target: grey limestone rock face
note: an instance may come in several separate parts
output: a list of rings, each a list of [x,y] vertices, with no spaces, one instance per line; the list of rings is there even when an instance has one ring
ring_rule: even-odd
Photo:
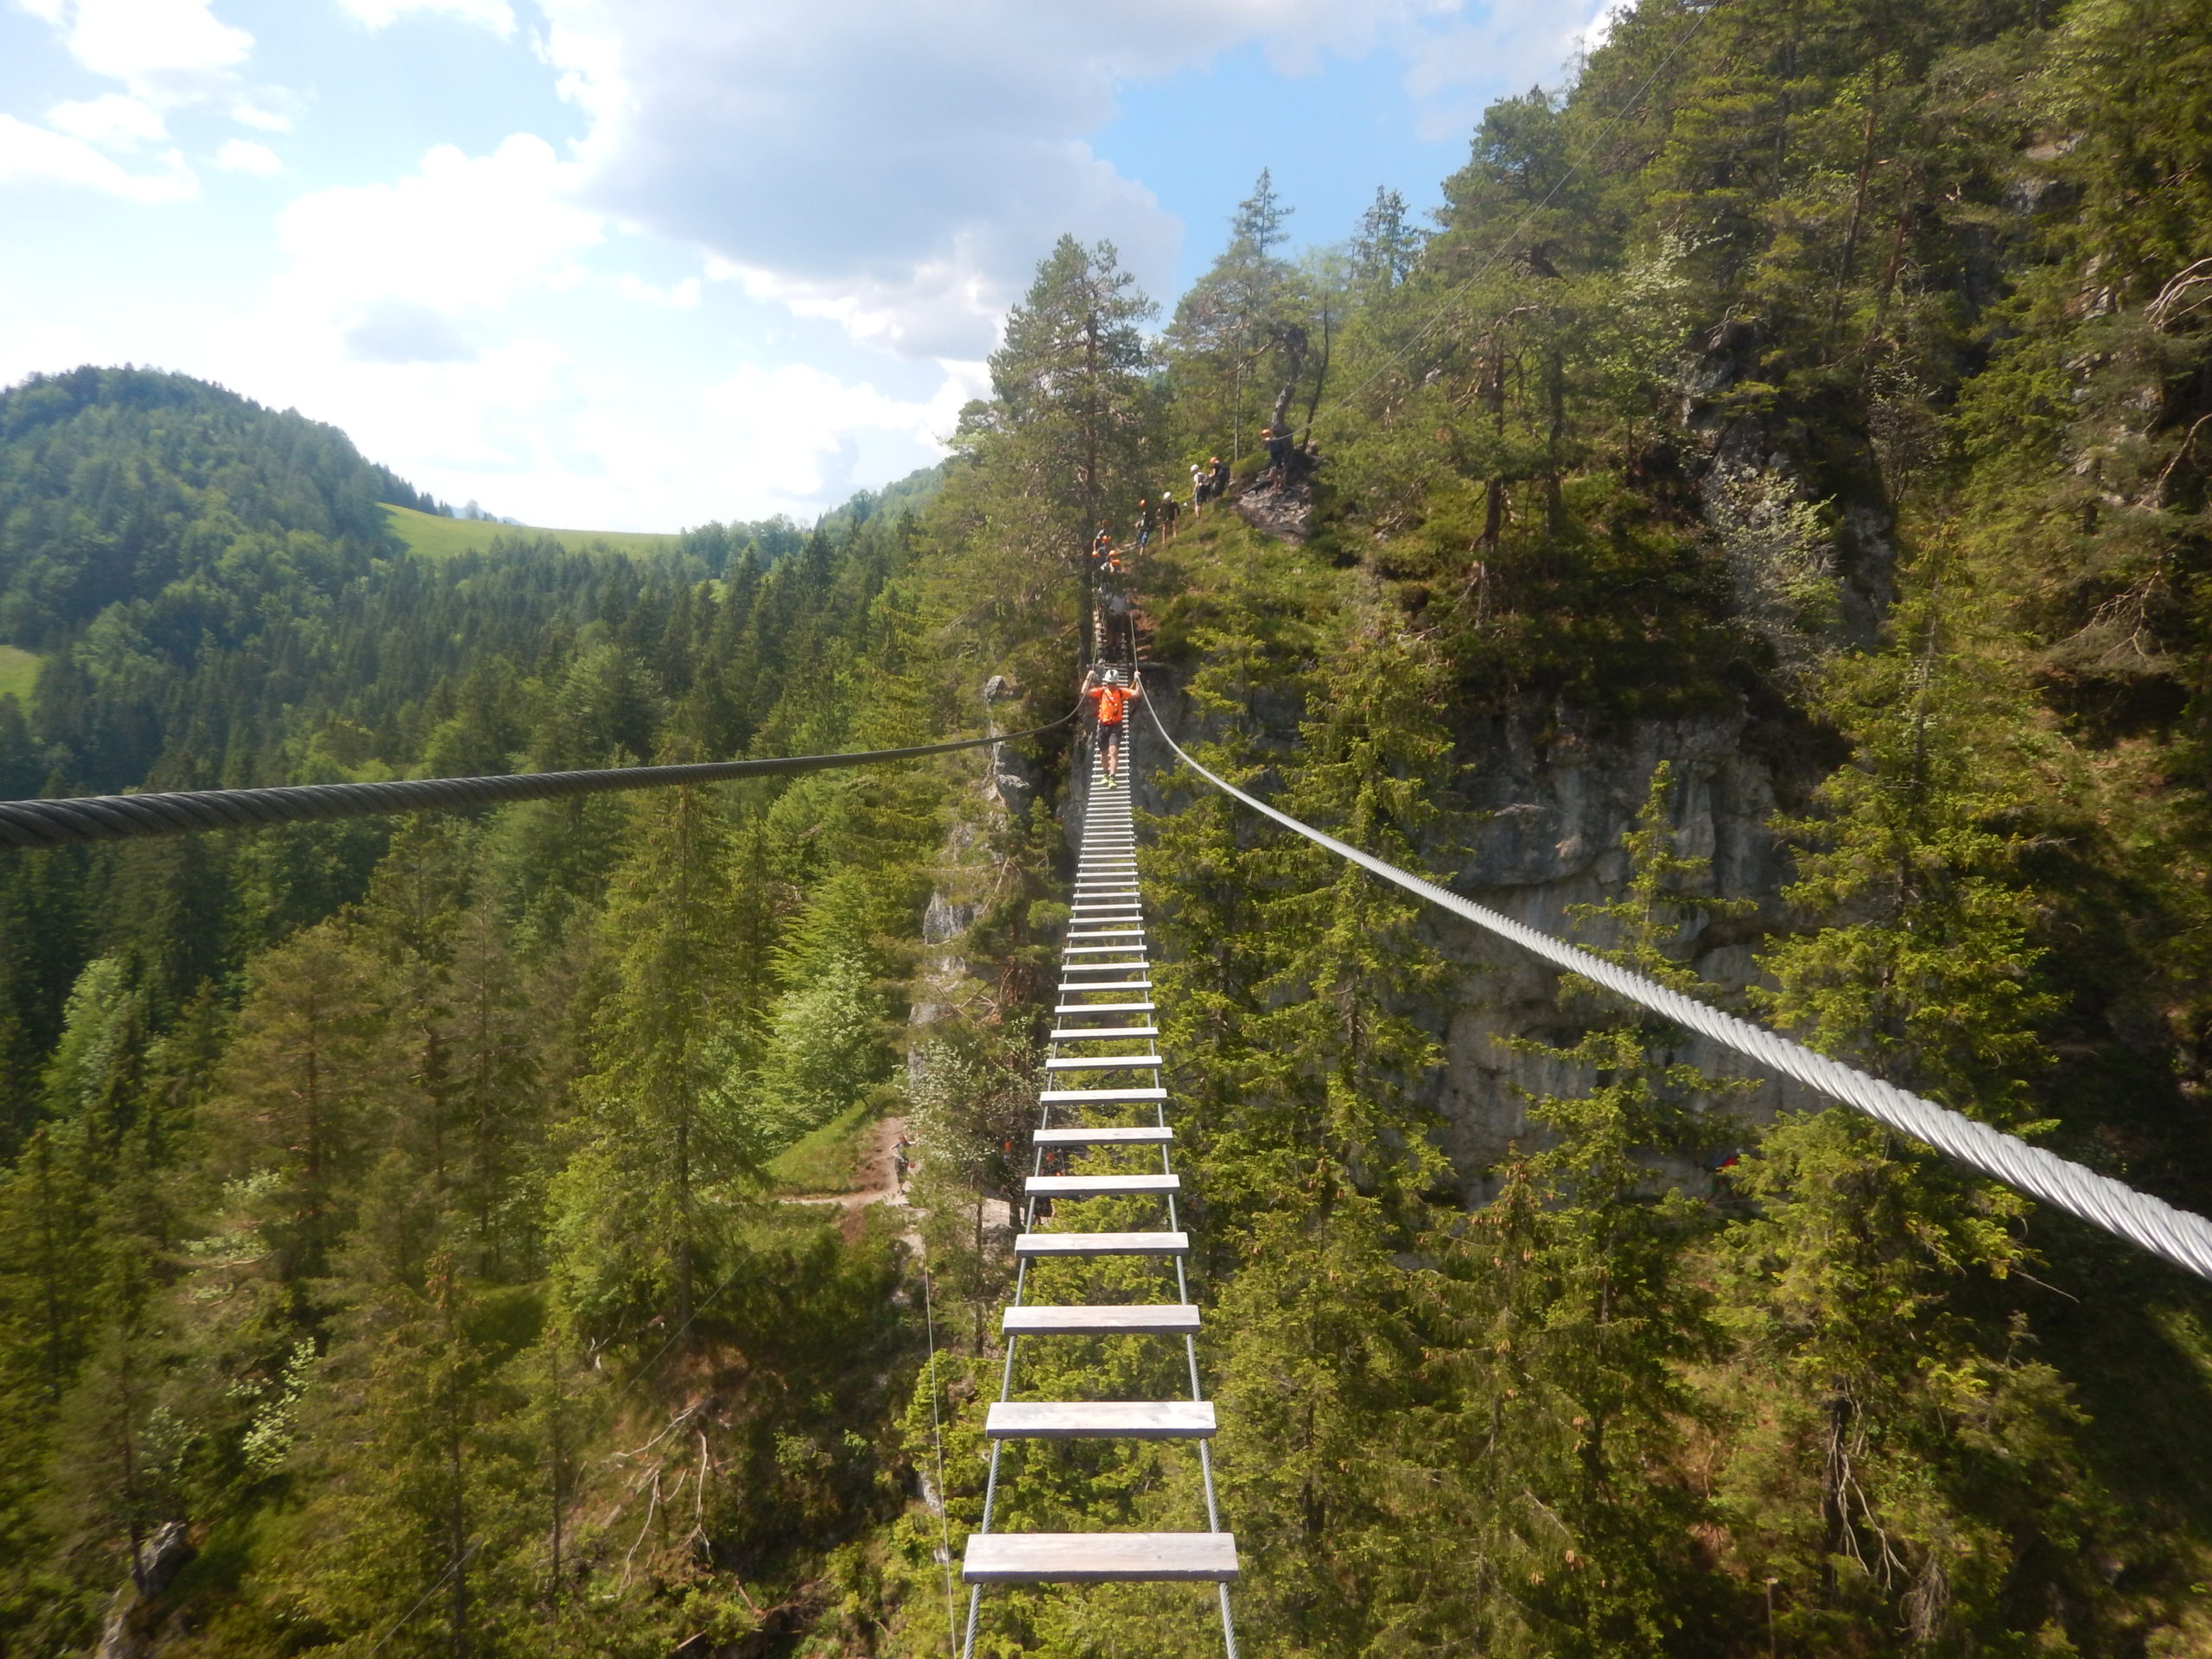
[[[1748,914],[1719,918],[1694,915],[1685,925],[1680,954],[1732,1004],[1758,977],[1753,960],[1761,938],[1785,920],[1780,894],[1792,868],[1773,826],[1785,791],[1795,798],[1816,772],[1808,760],[1802,777],[1778,778],[1776,763],[1747,749],[1745,715],[1726,711],[1669,721],[1648,721],[1601,741],[1555,734],[1540,743],[1531,720],[1498,719],[1470,734],[1465,816],[1441,827],[1430,853],[1456,890],[1525,924],[1573,943],[1603,946],[1611,942],[1575,911],[1617,897],[1628,875],[1624,839],[1662,760],[1678,779],[1672,825],[1676,853],[1708,862],[1706,896],[1749,901]],[[1488,1171],[1514,1147],[1535,1151],[1547,1137],[1529,1118],[1529,1096],[1584,1090],[1592,1081],[1547,1058],[1514,1050],[1516,1037],[1569,1042],[1594,1002],[1561,1007],[1558,972],[1470,924],[1437,911],[1427,924],[1431,941],[1465,970],[1454,995],[1420,1012],[1441,1044],[1446,1062],[1423,1091],[1444,1122],[1444,1146],[1470,1201],[1489,1196]],[[1713,1120],[1713,1162],[1734,1146],[1733,1117],[1756,1119],[1814,1103],[1798,1088],[1762,1080],[1758,1090],[1730,1095]],[[1761,1075],[1702,1039],[1692,1039],[1680,1057],[1725,1078]],[[1685,1161],[1669,1172],[1695,1183],[1702,1171]]]
[[[1681,954],[1740,1013],[1761,941],[1786,921],[1780,894],[1793,870],[1773,824],[1778,813],[1796,810],[1823,770],[1817,758],[1752,741],[1748,714],[1733,709],[1587,735],[1560,711],[1486,720],[1459,734],[1459,784],[1453,808],[1433,821],[1422,851],[1454,890],[1528,925],[1580,944],[1611,944],[1574,912],[1618,895],[1628,873],[1624,842],[1660,762],[1669,762],[1677,781],[1672,829],[1678,854],[1708,861],[1707,895],[1750,901],[1748,914],[1692,919],[1685,927]],[[1462,971],[1447,991],[1410,1010],[1439,1044],[1444,1063],[1415,1086],[1440,1121],[1440,1138],[1467,1203],[1483,1203],[1495,1190],[1489,1172],[1514,1147],[1535,1152],[1548,1138],[1529,1115],[1529,1096],[1580,1091],[1593,1081],[1553,1059],[1515,1049],[1515,1038],[1571,1042],[1595,1004],[1561,1005],[1558,972],[1459,917],[1430,909],[1422,922],[1426,938]],[[1737,1123],[1821,1103],[1796,1085],[1775,1083],[1702,1039],[1692,1039],[1680,1057],[1721,1077],[1757,1079],[1758,1087],[1729,1094],[1714,1118],[1709,1159],[1655,1161],[1666,1173],[1697,1187],[1741,1136]],[[1134,802],[1142,810],[1171,812],[1190,798],[1174,775],[1179,767],[1144,722]],[[1160,674],[1149,683],[1160,713],[1179,739],[1197,723],[1170,677]],[[1283,733],[1294,731],[1294,714],[1284,710]]]

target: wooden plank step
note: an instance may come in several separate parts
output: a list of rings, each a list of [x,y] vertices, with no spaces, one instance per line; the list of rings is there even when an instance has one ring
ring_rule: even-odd
[[[1108,1126],[1090,1128],[1075,1127],[1044,1128],[1032,1132],[1034,1144],[1043,1147],[1066,1147],[1166,1144],[1173,1140],[1173,1131],[1168,1128],[1147,1126]]]
[[[1158,1037],[1160,1028],[1154,1025],[1121,1027],[1055,1028],[1049,1033],[1048,1040],[1054,1042],[1084,1041],[1101,1039],[1126,1039]]]
[[[1006,1307],[1002,1315],[1002,1331],[1008,1335],[1035,1334],[1094,1335],[1130,1333],[1189,1334],[1200,1329],[1200,1309],[1192,1305],[1166,1303],[1081,1306],[1039,1305]]]
[[[1068,1104],[1071,1105],[1163,1102],[1167,1098],[1167,1091],[1164,1087],[1150,1086],[1115,1089],[1084,1090],[1047,1090],[1039,1093],[1040,1104]]]
[[[1045,1066],[1048,1071],[1088,1070],[1156,1069],[1164,1064],[1162,1058],[1157,1054],[1071,1057],[1048,1060]]]
[[[1154,1230],[1126,1232],[1062,1232],[1020,1234],[1014,1240],[1016,1257],[1058,1258],[1116,1255],[1187,1255],[1190,1250],[1187,1232]]]
[[[987,1415],[986,1435],[989,1440],[1105,1438],[1141,1440],[1211,1439],[1217,1431],[1214,1405],[1209,1402],[1165,1401],[1161,1402],[999,1402],[992,1404]]]
[[[1135,943],[1106,945],[1068,945],[1064,948],[1064,956],[1093,956],[1096,955],[1135,956],[1141,957],[1146,954],[1147,948],[1141,939]],[[1094,964],[1103,966],[1109,964]]]
[[[1179,1175],[1155,1173],[1141,1174],[1117,1174],[1034,1176],[1025,1179],[1025,1195],[1033,1198],[1078,1198],[1112,1196],[1150,1196],[1180,1192]]]
[[[969,1584],[1155,1582],[1235,1582],[1239,1573],[1233,1533],[1163,1533],[1054,1534],[972,1534],[968,1540],[963,1564],[963,1581]]]
[[[1156,1010],[1156,1004],[1147,1001],[1112,1003],[1057,1004],[1054,1009],[1055,1015],[1089,1014],[1118,1013],[1151,1012]],[[1103,987],[1084,987],[1086,990],[1103,989]]]
[[[1058,988],[1062,995],[1096,992],[1134,991],[1147,991],[1153,988],[1153,982],[1147,979],[1133,981],[1103,982],[1062,982]],[[1124,1005],[1100,1005],[1103,1007],[1128,1006]]]

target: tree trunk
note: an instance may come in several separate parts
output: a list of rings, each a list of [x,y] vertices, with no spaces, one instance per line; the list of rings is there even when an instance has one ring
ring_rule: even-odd
[[[1492,331],[1485,370],[1484,402],[1491,413],[1494,435],[1502,441],[1504,425],[1503,348],[1502,328]],[[1503,524],[1506,499],[1506,480],[1501,472],[1488,479],[1485,487],[1485,513],[1482,543],[1485,563],[1495,559]]]

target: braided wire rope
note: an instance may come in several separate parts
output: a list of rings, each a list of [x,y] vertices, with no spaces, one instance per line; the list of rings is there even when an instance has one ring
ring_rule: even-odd
[[[1026,731],[928,745],[847,753],[480,777],[114,795],[0,802],[0,847],[48,848],[127,838],[434,810],[448,810],[652,787],[711,783],[892,762],[1017,741],[1054,729],[1075,717],[1073,713]]]
[[[1688,1029],[1700,1033],[1987,1175],[2103,1229],[2202,1278],[2212,1280],[2212,1222],[1718,1009],[1383,861],[1295,819],[1225,781],[1189,756],[1166,731],[1152,697],[1142,699],[1162,739],[1185,765],[1228,796],[1406,891]]]

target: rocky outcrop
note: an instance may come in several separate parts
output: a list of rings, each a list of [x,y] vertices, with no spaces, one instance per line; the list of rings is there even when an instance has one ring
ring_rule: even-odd
[[[1618,894],[1627,874],[1624,841],[1660,761],[1670,762],[1678,779],[1674,839],[1681,855],[1709,861],[1709,894],[1752,902],[1742,917],[1695,919],[1687,927],[1683,955],[1730,1001],[1757,979],[1753,958],[1763,938],[1785,920],[1780,895],[1791,868],[1772,824],[1777,813],[1797,810],[1822,769],[1818,758],[1753,728],[1747,713],[1732,709],[1593,734],[1557,710],[1485,721],[1458,734],[1464,779],[1452,810],[1432,823],[1425,852],[1453,889],[1526,924],[1576,943],[1606,944],[1573,912]],[[1528,1115],[1530,1096],[1584,1090],[1592,1080],[1510,1046],[1511,1038],[1573,1038],[1585,1011],[1560,1006],[1559,973],[1524,952],[1447,912],[1426,911],[1426,938],[1462,971],[1455,986],[1413,1011],[1440,1043],[1445,1063],[1419,1086],[1442,1121],[1441,1141],[1469,1204],[1491,1195],[1487,1173],[1512,1147],[1535,1151],[1546,1137]],[[1694,1187],[1738,1142],[1737,1123],[1818,1103],[1797,1086],[1777,1083],[1702,1039],[1693,1039],[1681,1057],[1720,1077],[1756,1079],[1758,1087],[1731,1095],[1713,1123],[1708,1159],[1675,1160],[1669,1172]],[[1144,721],[1135,803],[1147,810],[1174,811],[1188,800],[1187,788]],[[1204,735],[1173,678],[1162,671],[1147,678],[1171,732]],[[1287,734],[1294,728],[1294,711],[1284,710],[1278,727]]]
[[[1302,475],[1280,486],[1252,486],[1234,497],[1230,504],[1244,521],[1267,536],[1300,546],[1312,537],[1313,527],[1313,507],[1310,482]]]
[[[198,1553],[188,1539],[186,1522],[173,1520],[160,1526],[138,1545],[137,1573],[118,1592],[103,1623],[94,1659],[146,1659],[159,1641],[160,1599],[181,1571]]]
[[[1673,829],[1677,853],[1709,862],[1708,895],[1750,901],[1753,908],[1741,918],[1693,918],[1686,927],[1682,954],[1726,1001],[1735,999],[1757,979],[1753,958],[1761,939],[1784,919],[1780,895],[1791,868],[1772,825],[1777,812],[1799,803],[1818,767],[1755,752],[1744,714],[1737,711],[1641,723],[1602,738],[1539,727],[1531,718],[1500,718],[1470,734],[1462,752],[1473,759],[1462,817],[1437,834],[1432,856],[1452,871],[1452,887],[1517,920],[1574,943],[1605,944],[1574,912],[1618,895],[1628,873],[1623,842],[1662,760],[1679,779]],[[1484,1173],[1514,1145],[1533,1150],[1544,1138],[1528,1119],[1529,1097],[1587,1087],[1567,1067],[1510,1048],[1511,1037],[1572,1038],[1582,1010],[1561,1008],[1558,972],[1470,924],[1433,911],[1427,925],[1433,942],[1466,971],[1455,995],[1425,1012],[1446,1058],[1426,1091],[1446,1124],[1445,1146],[1470,1200],[1487,1196]],[[1721,1077],[1758,1079],[1757,1089],[1732,1096],[1712,1130],[1713,1162],[1734,1147],[1733,1116],[1758,1119],[1813,1102],[1797,1087],[1777,1083],[1702,1039],[1693,1039],[1681,1058]],[[1685,1162],[1673,1172],[1694,1182],[1699,1173]]]

